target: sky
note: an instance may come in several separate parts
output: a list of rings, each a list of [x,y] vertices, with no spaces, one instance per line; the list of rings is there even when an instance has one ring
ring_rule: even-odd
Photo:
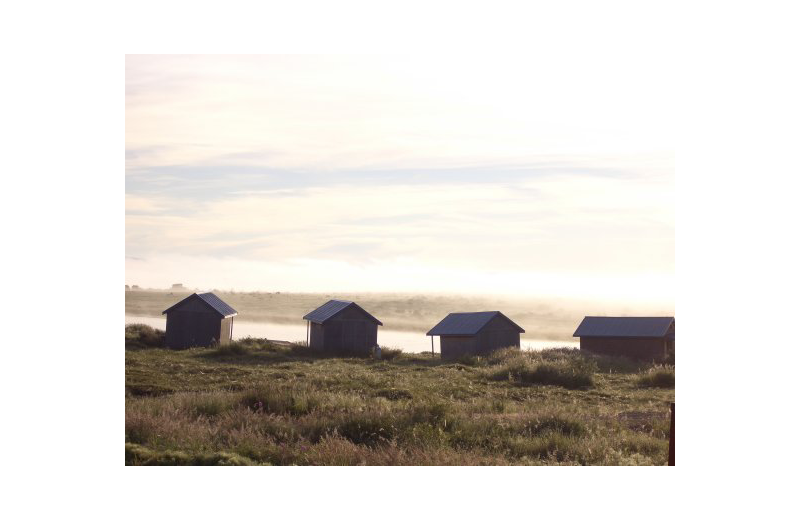
[[[674,273],[674,118],[667,78],[657,68],[612,70],[566,62],[541,62],[521,56],[483,56],[466,54],[418,56],[127,56],[126,61],[126,284],[162,288],[178,282],[189,287],[271,291],[424,291],[650,302],[672,306]]]

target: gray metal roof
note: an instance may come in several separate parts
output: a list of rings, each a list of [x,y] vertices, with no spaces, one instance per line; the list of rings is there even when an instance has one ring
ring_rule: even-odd
[[[573,337],[664,337],[668,332],[670,327],[674,322],[674,317],[610,317],[586,316],[574,333]]]
[[[485,312],[450,313],[426,334],[430,336],[443,335],[472,335],[476,334],[497,315],[501,316],[522,333],[526,332],[522,328],[498,311],[487,311]]]
[[[316,323],[323,323],[336,315],[348,307],[353,306],[362,312],[370,319],[374,321],[379,325],[384,325],[380,321],[362,308],[357,304],[351,301],[339,300],[331,300],[314,310],[304,316],[303,319]]]
[[[180,301],[174,305],[162,312],[162,314],[165,314],[179,306],[186,301],[193,298],[198,298],[209,306],[224,318],[237,315],[238,312],[214,294],[209,292],[210,293],[195,293]]]

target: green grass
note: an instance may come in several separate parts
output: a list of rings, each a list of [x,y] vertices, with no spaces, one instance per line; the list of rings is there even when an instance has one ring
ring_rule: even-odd
[[[279,345],[252,338],[218,348],[179,350],[134,347],[126,350],[126,465],[248,465],[512,465],[667,464],[670,402],[674,401],[674,389],[642,385],[639,378],[666,368],[641,364],[610,370],[618,362],[568,349],[534,352],[507,350],[488,357],[446,362],[423,355],[402,353],[378,360],[355,357],[323,357],[300,345]],[[138,345],[151,332],[138,328],[130,331]]]
[[[126,465],[225,465],[231,466],[253,465],[253,462],[245,457],[239,455],[228,453],[210,453],[190,454],[178,451],[174,451],[156,452],[145,447],[127,442],[125,447]]]

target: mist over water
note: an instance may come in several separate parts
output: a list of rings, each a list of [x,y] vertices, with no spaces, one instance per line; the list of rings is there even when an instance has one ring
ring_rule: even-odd
[[[174,254],[150,256],[146,258],[126,258],[126,284],[144,287],[165,288],[182,281],[186,287],[198,287],[204,290],[235,292],[275,292],[332,293],[413,294],[427,297],[448,296],[495,298],[506,300],[545,301],[557,304],[588,301],[614,307],[633,305],[655,308],[673,307],[674,299],[674,277],[671,270],[639,271],[624,271],[620,270],[589,272],[534,272],[524,269],[505,268],[499,263],[492,267],[467,266],[461,261],[432,263],[409,260],[363,260],[355,263],[343,261],[304,258],[287,261],[267,261],[229,257],[217,258],[207,256]],[[592,261],[592,267],[597,268],[597,261]]]

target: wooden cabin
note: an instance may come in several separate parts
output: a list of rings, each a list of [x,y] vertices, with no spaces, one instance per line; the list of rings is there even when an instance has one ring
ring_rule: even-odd
[[[663,361],[674,355],[675,341],[675,317],[612,317],[586,316],[572,336],[580,338],[580,349],[603,355],[625,356],[644,361]]]
[[[376,318],[352,301],[338,300],[331,300],[303,317],[307,322],[307,332],[308,344],[312,349],[334,353],[356,353],[369,354],[377,344],[377,327],[383,324]]]
[[[186,348],[198,346],[209,346],[213,344],[225,344],[230,342],[232,338],[233,317],[239,314],[233,308],[212,293],[196,293],[189,296],[162,312],[167,315],[165,345],[171,348]]]
[[[442,359],[456,359],[462,356],[487,355],[494,351],[508,347],[520,348],[520,334],[526,332],[522,328],[498,311],[454,313],[449,314],[426,334],[430,336],[440,336],[440,347]]]

